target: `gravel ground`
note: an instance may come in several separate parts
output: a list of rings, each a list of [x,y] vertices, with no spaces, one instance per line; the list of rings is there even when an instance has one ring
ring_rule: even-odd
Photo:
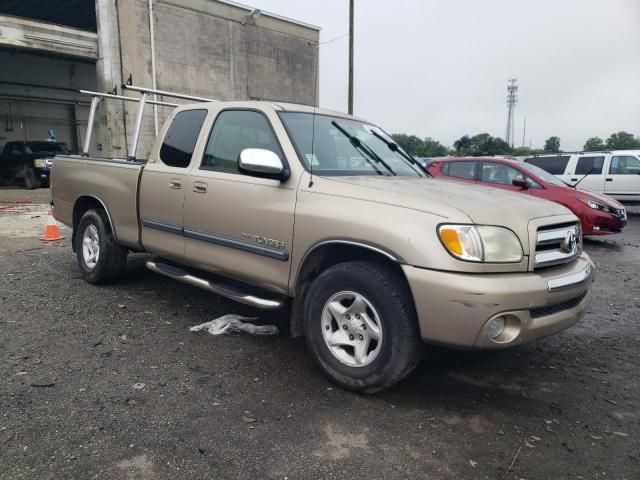
[[[636,211],[623,234],[585,243],[598,268],[594,299],[588,314],[578,325],[554,337],[506,351],[491,353],[468,353],[430,347],[419,369],[397,388],[375,396],[360,396],[332,387],[312,364],[301,339],[236,335],[216,337],[187,331],[189,327],[230,312],[259,317],[269,322],[277,319],[154,274],[144,268],[145,255],[130,256],[126,281],[103,288],[84,283],[67,240],[46,246],[34,237],[44,231],[45,217],[35,233],[13,237],[4,217],[18,214],[0,212],[0,479],[36,478],[191,479],[203,478],[274,479],[348,478],[513,479],[639,479],[640,465],[640,350],[638,343],[640,308],[640,213]],[[0,189],[0,208],[10,200],[30,200],[38,206],[48,201],[48,190],[32,192]]]

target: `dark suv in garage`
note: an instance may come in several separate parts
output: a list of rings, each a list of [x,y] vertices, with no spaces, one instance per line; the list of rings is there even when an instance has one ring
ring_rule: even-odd
[[[0,183],[22,183],[28,189],[37,188],[43,186],[48,186],[52,160],[55,155],[68,154],[66,144],[53,141],[9,141],[5,145],[0,156]]]

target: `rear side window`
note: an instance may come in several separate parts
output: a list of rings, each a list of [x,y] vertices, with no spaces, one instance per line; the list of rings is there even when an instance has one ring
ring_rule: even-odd
[[[472,161],[458,161],[454,162],[448,162],[448,168],[445,173],[449,176],[453,177],[466,179],[473,180],[475,179],[475,174],[476,162]]]
[[[584,156],[579,158],[577,164],[575,174],[601,174],[604,161],[604,156]]]
[[[543,169],[549,173],[556,175],[560,175],[564,174],[565,170],[571,156],[566,156],[559,156],[537,157],[530,157],[524,160],[525,162],[530,163]]]
[[[207,114],[207,110],[188,110],[180,112],[174,117],[166,134],[160,150],[160,158],[163,163],[169,166],[182,168],[186,168],[189,164],[202,126]]]

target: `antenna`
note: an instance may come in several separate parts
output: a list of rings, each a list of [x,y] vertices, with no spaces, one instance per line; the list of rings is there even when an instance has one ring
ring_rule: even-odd
[[[507,122],[505,138],[506,143],[513,147],[515,138],[514,129],[514,116],[515,106],[517,102],[517,93],[518,89],[517,80],[518,79],[512,78],[508,80],[507,92],[508,90],[507,101]]]

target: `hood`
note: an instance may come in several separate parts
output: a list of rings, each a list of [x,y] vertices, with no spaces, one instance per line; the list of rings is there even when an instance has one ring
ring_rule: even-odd
[[[557,203],[495,188],[426,177],[360,176],[355,177],[323,177],[323,182],[318,182],[318,188],[322,188],[327,193],[400,206],[422,211],[440,216],[453,222],[495,225],[505,226],[515,231],[526,231],[529,221],[537,218],[571,214],[567,208]]]

